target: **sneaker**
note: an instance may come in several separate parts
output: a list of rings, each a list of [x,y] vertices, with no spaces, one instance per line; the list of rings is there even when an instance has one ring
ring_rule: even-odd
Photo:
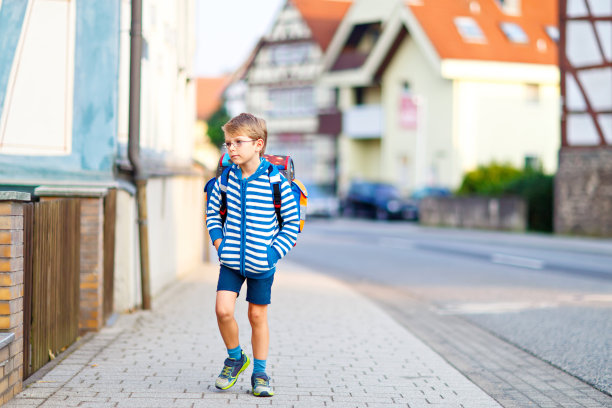
[[[224,390],[231,388],[236,382],[239,374],[243,372],[249,365],[250,361],[247,355],[243,351],[240,360],[235,360],[227,358],[224,363],[224,367],[221,373],[218,377],[215,383],[215,387],[219,389]]]
[[[274,393],[271,388],[269,384],[270,378],[264,373],[258,373],[252,375],[251,380],[253,395],[259,397],[270,397],[274,395]]]

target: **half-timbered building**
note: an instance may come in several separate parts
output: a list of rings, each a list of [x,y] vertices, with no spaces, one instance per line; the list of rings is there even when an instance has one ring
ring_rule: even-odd
[[[592,0],[560,0],[560,57],[562,106],[561,145],[558,174],[556,178],[555,227],[556,232],[612,236],[612,2]]]
[[[290,155],[294,158],[297,176],[307,182],[333,186],[335,178],[335,134],[325,134],[325,129],[320,126],[319,113],[335,105],[335,94],[331,88],[319,87],[315,84],[322,70],[322,57],[338,25],[351,4],[350,0],[288,0],[282,8],[268,33],[259,42],[247,63],[243,78],[246,84],[246,107],[248,111],[266,119],[268,127],[268,142],[267,153]]]

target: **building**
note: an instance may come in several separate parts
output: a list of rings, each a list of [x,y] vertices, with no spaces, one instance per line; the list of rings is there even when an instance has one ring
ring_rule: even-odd
[[[111,314],[142,306],[141,267],[139,224],[148,228],[149,295],[154,298],[179,275],[189,272],[203,259],[203,174],[193,162],[195,111],[195,87],[191,78],[193,53],[195,49],[194,0],[170,2],[162,0],[143,0],[140,123],[140,159],[146,194],[137,199],[132,166],[127,156],[130,103],[130,34],[131,32],[131,0],[91,2],[82,0],[46,1],[0,1],[0,175],[0,190],[9,191],[8,198],[25,201],[34,208],[34,232],[45,219],[53,218],[59,226],[46,237],[31,236],[24,223],[12,223],[12,219],[27,218],[21,203],[2,207],[9,212],[9,231],[23,249],[9,261],[0,263],[13,269],[8,272],[22,275],[34,256],[23,250],[27,245],[47,244],[69,250],[65,256],[55,253],[42,263],[68,270],[68,263],[77,267],[77,315],[79,332],[100,329]],[[52,217],[37,216],[37,209],[49,202],[76,202],[70,213],[61,212]],[[69,218],[81,226],[71,241],[62,241]],[[138,216],[137,201],[145,203],[148,216],[146,220]],[[53,282],[53,289],[68,286],[63,278]],[[50,347],[43,351],[45,357],[60,350]],[[26,339],[21,350],[29,350],[26,328]],[[6,305],[17,299],[0,299]],[[26,278],[25,293],[30,290]]]
[[[317,85],[317,80],[322,70],[322,58],[337,27],[352,2],[347,0],[288,0],[282,8],[271,29],[257,45],[243,69],[244,74],[242,79],[246,85],[246,110],[267,120],[268,129],[268,145],[266,153],[290,155],[294,158],[297,175],[306,182],[331,185],[335,182],[336,151],[335,136],[320,128],[319,113],[335,107],[335,95],[332,88]]]
[[[612,34],[612,8],[609,2],[562,0],[560,4],[560,57],[562,105],[562,119],[561,148],[559,156],[559,168],[555,180],[555,232],[565,234],[577,234],[601,236],[612,236]]]
[[[374,179],[393,183],[406,192],[425,186],[458,187],[464,173],[490,161],[509,162],[522,168],[525,162],[539,162],[548,173],[556,171],[559,127],[559,95],[556,41],[556,0],[539,1],[463,0],[443,1],[421,0],[369,2],[357,0],[350,9],[339,27],[324,56],[324,72],[319,83],[337,89],[339,109],[343,112],[340,139],[339,184],[344,190],[352,179]]]

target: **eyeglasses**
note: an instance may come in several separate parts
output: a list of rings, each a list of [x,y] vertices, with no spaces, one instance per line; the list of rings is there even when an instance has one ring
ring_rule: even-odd
[[[255,142],[258,140],[249,139],[251,140],[238,140],[234,142],[224,143],[221,146],[228,150],[233,146],[237,149],[239,149],[243,144],[251,142]]]

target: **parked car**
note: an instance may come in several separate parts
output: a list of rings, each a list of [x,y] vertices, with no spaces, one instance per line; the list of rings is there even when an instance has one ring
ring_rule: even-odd
[[[366,216],[382,220],[391,219],[403,219],[414,220],[417,216],[417,209],[413,202],[402,197],[398,189],[393,185],[384,183],[362,182],[354,182],[350,185],[348,193],[342,201],[341,206],[343,215],[348,216]]]
[[[451,191],[447,188],[443,187],[433,187],[423,187],[416,190],[411,194],[411,198],[415,200],[420,200],[426,197],[447,197],[452,195]]]
[[[335,217],[339,215],[339,201],[330,188],[326,188],[315,184],[308,184],[306,186],[308,193],[307,217]]]
[[[429,187],[424,187],[414,190],[410,196],[417,210],[416,219],[420,218],[419,217],[419,210],[420,204],[422,199],[428,197],[447,197],[452,196],[452,192],[448,188],[442,187],[437,187],[427,186]]]

